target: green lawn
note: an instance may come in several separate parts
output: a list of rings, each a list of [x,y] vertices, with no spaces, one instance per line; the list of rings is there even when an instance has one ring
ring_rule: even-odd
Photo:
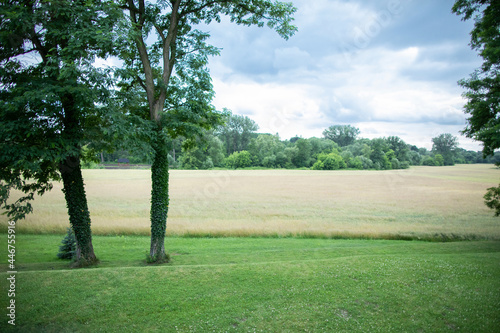
[[[171,264],[160,266],[146,266],[144,262],[149,243],[149,237],[118,236],[114,237],[94,236],[94,248],[102,263],[96,268],[67,270],[67,264],[54,258],[63,235],[27,235],[20,233],[16,239],[16,263],[18,271],[16,278],[16,329],[20,332],[177,332],[462,332],[500,332],[500,241],[434,243],[414,241],[306,239],[292,238],[166,238],[166,245],[174,260]],[[6,273],[0,275],[2,290],[0,301],[4,310],[8,300]],[[2,313],[1,332],[9,331],[6,315]],[[0,256],[7,258],[6,249],[2,245]],[[1,239],[7,239],[7,234],[0,234]],[[2,273],[8,269],[3,264]]]

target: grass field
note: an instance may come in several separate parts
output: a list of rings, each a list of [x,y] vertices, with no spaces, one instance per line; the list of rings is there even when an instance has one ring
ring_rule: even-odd
[[[413,167],[407,170],[381,171],[319,171],[299,170],[171,171],[170,204],[167,233],[173,235],[273,236],[294,235],[329,237],[402,238],[500,239],[500,229],[498,220],[482,201],[487,188],[499,184],[500,172],[491,165],[458,165],[451,167]],[[150,170],[84,170],[93,233],[97,235],[149,235]],[[64,233],[69,224],[61,184],[56,184],[51,192],[35,201],[33,214],[16,226],[20,233]],[[0,230],[6,230],[7,217],[0,216]]]
[[[8,326],[4,313],[0,325],[0,332],[292,332],[500,332],[500,241],[449,242],[445,243],[413,241],[306,239],[294,238],[167,238],[166,244],[174,263],[161,266],[145,266],[144,261],[150,238],[143,236],[94,236],[94,246],[101,262],[98,268],[67,270],[67,263],[54,259],[61,235],[17,235],[16,327]],[[7,274],[0,273],[0,303],[5,312],[7,301]],[[6,248],[1,247],[0,256],[6,258]]]
[[[420,167],[397,171],[340,171],[328,172],[285,170],[233,171],[171,171],[171,199],[166,247],[173,261],[168,265],[147,266],[145,260],[149,244],[149,217],[150,175],[149,170],[86,170],[84,174],[91,213],[94,249],[101,263],[95,268],[69,269],[69,262],[56,259],[56,254],[68,224],[60,183],[49,194],[36,200],[33,214],[16,225],[15,281],[16,327],[8,325],[7,306],[12,297],[8,296],[7,234],[1,232],[0,263],[1,309],[0,332],[351,332],[500,332],[500,221],[483,205],[485,189],[498,183],[499,171],[486,164],[436,168]],[[458,242],[414,241],[420,238],[431,240],[470,240]],[[0,227],[6,230],[7,220],[2,216]],[[396,238],[415,239],[407,242]]]

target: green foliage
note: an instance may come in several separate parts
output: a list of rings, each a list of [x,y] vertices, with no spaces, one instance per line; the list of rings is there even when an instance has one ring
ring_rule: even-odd
[[[354,143],[356,139],[360,132],[360,130],[350,125],[335,125],[331,126],[323,132],[323,136],[327,139],[331,140],[338,144],[341,147],[347,146]]]
[[[483,156],[492,155],[496,149],[500,148],[500,104],[498,100],[498,93],[500,86],[500,5],[497,0],[456,0],[452,10],[464,20],[474,19],[474,27],[471,32],[471,48],[477,51],[483,59],[483,63],[481,67],[471,74],[469,78],[459,81],[459,85],[466,89],[464,96],[468,101],[464,107],[465,113],[469,115],[467,126],[463,132],[467,136],[476,140],[483,142]]]
[[[228,156],[235,152],[246,150],[250,150],[251,141],[255,131],[259,128],[257,124],[247,116],[243,116],[232,114],[230,110],[226,110],[227,113],[225,123],[217,129],[217,135],[223,143],[226,148],[226,153]]]
[[[249,167],[252,165],[251,154],[247,151],[242,151],[240,152],[235,152],[226,158],[226,166],[233,169]]]
[[[448,133],[446,133],[438,136],[439,137],[432,138],[433,145],[432,150],[433,153],[441,155],[443,159],[443,165],[454,165],[457,150],[458,146],[458,139],[454,136]],[[441,161],[438,161],[440,166]]]
[[[113,52],[114,25],[121,11],[110,1],[4,1],[0,7],[0,86],[0,98],[2,102],[0,106],[0,181],[1,204],[11,219],[20,220],[33,210],[30,203],[35,193],[41,195],[52,188],[51,181],[63,180],[65,197],[70,221],[77,241],[77,263],[91,264],[96,261],[91,242],[90,220],[81,172],[81,161],[89,157],[82,148],[90,141],[97,144],[103,141],[102,127],[106,125],[104,118],[110,111],[108,104],[111,82],[109,71],[92,67],[96,57],[105,57]],[[10,189],[20,190],[23,194],[15,203],[7,204]],[[30,54],[30,61],[25,61],[26,54]]]
[[[486,206],[494,210],[495,210],[495,216],[500,216],[500,184],[498,187],[494,187],[488,188],[487,192],[484,196]]]
[[[347,166],[345,162],[340,155],[336,152],[334,152],[327,154],[323,153],[318,155],[318,158],[316,162],[313,166],[314,171],[315,170],[337,170],[346,168]]]
[[[75,258],[76,254],[76,239],[73,231],[72,228],[68,228],[67,233],[63,240],[62,239],[62,244],[59,248],[59,253],[58,251],[57,257],[60,259],[64,259],[71,260]]]
[[[423,159],[422,164],[422,165],[429,166],[435,166],[437,165],[435,160],[434,158],[430,156],[427,156]]]
[[[445,165],[445,161],[444,157],[440,154],[435,154],[434,159],[436,167],[437,166],[443,166]]]

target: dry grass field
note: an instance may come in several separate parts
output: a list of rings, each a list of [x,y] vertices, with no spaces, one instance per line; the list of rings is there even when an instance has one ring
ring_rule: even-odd
[[[500,172],[491,165],[459,165],[451,167],[416,167],[406,170],[382,171],[320,171],[298,170],[232,170],[194,171],[172,170],[170,176],[170,208],[166,231],[173,235],[206,235],[239,236],[288,235],[390,238],[405,237],[438,237],[500,239],[500,221],[482,202],[486,188],[499,184]],[[94,234],[149,234],[150,170],[84,170],[85,181]],[[64,233],[69,224],[61,184],[55,184],[52,191],[34,201],[34,213],[17,225],[18,232],[35,233]],[[0,227],[5,230],[7,219],[4,215],[0,217]]]

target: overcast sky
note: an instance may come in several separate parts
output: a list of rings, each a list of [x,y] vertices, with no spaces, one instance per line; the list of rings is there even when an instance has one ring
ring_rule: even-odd
[[[229,108],[233,113],[247,116],[257,122],[262,133],[278,133],[283,140],[297,135],[305,138],[322,136],[322,131],[332,125],[349,123],[361,129],[361,137],[368,138],[398,136],[408,143],[423,147],[432,148],[431,138],[443,133],[451,133],[459,137],[460,147],[480,151],[480,144],[460,135],[459,131],[465,127],[465,115],[462,110],[464,100],[461,96],[463,89],[456,84],[459,79],[467,77],[482,62],[476,53],[469,48],[471,22],[463,22],[450,10],[455,0],[292,0],[297,9],[295,24],[300,30],[286,42],[269,28],[241,27],[226,21],[208,26],[212,45],[222,48],[221,56],[210,59],[210,69],[216,94],[214,104],[218,109]]]

